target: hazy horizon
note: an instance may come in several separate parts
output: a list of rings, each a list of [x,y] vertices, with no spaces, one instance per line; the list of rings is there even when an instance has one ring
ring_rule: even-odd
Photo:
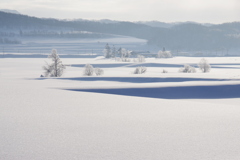
[[[121,21],[157,21],[170,23],[173,22],[184,22],[188,21],[202,23],[211,23],[216,24],[236,21],[240,21],[240,2],[237,0],[214,0],[210,1],[206,0],[163,0],[159,1],[155,0],[127,0],[117,0],[113,1],[107,0],[98,1],[94,0],[83,1],[71,0],[66,1],[64,0],[16,0],[1,0],[0,4],[2,9],[6,9],[17,10],[22,14],[42,18],[71,19],[77,19],[98,20],[105,19]]]

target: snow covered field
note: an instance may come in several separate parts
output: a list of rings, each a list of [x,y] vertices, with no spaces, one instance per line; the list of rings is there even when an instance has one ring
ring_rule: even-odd
[[[87,58],[83,59],[63,58],[63,63],[69,65],[61,78],[39,78],[43,72],[42,67],[47,59],[37,58],[4,58],[0,59],[0,98],[1,102],[0,123],[0,160],[7,160],[41,160],[46,159],[63,160],[67,159],[108,160],[121,160],[125,159],[144,160],[148,159],[157,160],[238,160],[240,156],[240,63],[240,57],[223,57],[207,58],[212,67],[210,73],[202,73],[198,68],[196,73],[179,73],[178,69],[186,63],[196,66],[201,58],[181,57],[176,57],[169,59],[160,59],[148,58],[145,63],[118,62],[98,57],[93,59]],[[87,62],[104,70],[104,76],[83,77],[83,67]],[[147,72],[141,75],[131,74],[137,66],[147,66]],[[161,73],[164,68],[169,73]]]

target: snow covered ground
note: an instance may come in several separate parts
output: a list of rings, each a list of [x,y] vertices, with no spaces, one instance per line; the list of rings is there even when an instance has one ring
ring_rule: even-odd
[[[143,160],[149,159],[154,160],[204,160],[223,160],[227,159],[238,160],[240,156],[240,125],[240,57],[224,57],[206,58],[212,66],[210,73],[202,73],[197,68],[197,73],[178,73],[179,68],[186,63],[196,66],[201,58],[179,57],[168,59],[154,59],[148,58],[145,63],[140,64],[131,62],[116,62],[98,57],[81,59],[62,58],[63,64],[69,64],[62,78],[39,78],[43,71],[42,67],[47,58],[4,58],[0,59],[0,110],[0,160],[11,160],[27,159],[35,160],[52,159],[60,160],[71,159],[118,160],[126,159]],[[104,68],[104,76],[97,76],[87,77],[82,75],[83,67],[87,62],[96,67]],[[147,73],[140,75],[131,74],[137,66],[147,66]],[[164,68],[169,73],[161,73]]]

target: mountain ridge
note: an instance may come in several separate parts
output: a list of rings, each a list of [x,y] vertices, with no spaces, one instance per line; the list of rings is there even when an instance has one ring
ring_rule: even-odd
[[[220,48],[231,49],[240,49],[240,22],[225,23],[216,25],[205,25],[197,23],[183,23],[169,27],[154,27],[144,24],[140,24],[132,22],[117,21],[105,20],[100,21],[82,20],[75,20],[71,21],[67,20],[62,20],[51,18],[40,18],[23,15],[1,12],[0,10],[0,28],[2,28],[2,31],[11,32],[27,31],[30,30],[33,32],[53,31],[58,33],[67,31],[70,32],[77,31],[75,32],[83,31],[106,34],[111,34],[135,37],[147,40],[149,45],[160,47],[165,47],[172,50],[180,50],[184,51],[195,50],[210,50],[214,51]]]

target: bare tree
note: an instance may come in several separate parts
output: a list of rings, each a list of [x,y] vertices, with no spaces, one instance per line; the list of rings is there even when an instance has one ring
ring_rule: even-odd
[[[66,68],[62,63],[62,61],[61,61],[56,49],[52,49],[52,53],[47,57],[52,59],[52,63],[50,64],[46,62],[46,64],[47,65],[43,66],[43,68],[45,71],[45,77],[49,77],[47,76],[54,77],[61,77],[65,68]]]
[[[203,73],[209,72],[211,68],[211,67],[207,60],[203,58],[202,58],[199,63],[198,65],[200,70],[202,70]]]

